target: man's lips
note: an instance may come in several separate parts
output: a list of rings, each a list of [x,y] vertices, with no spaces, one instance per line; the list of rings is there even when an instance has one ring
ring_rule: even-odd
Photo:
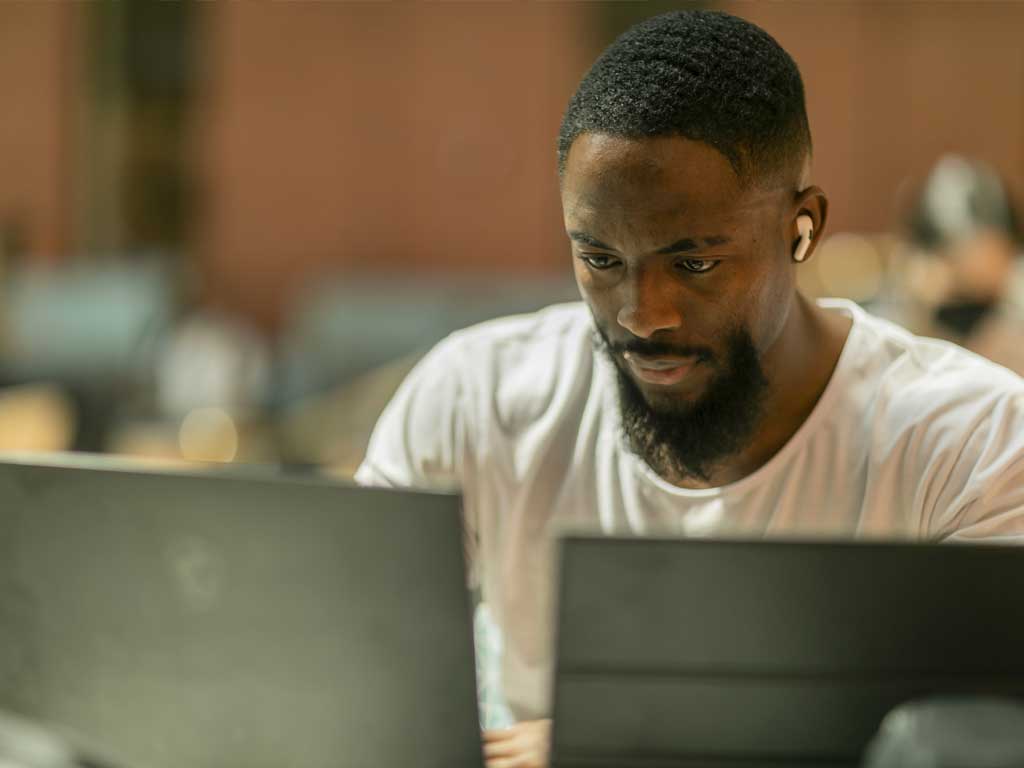
[[[649,384],[667,386],[679,383],[693,370],[699,362],[698,356],[650,356],[632,352],[624,352],[623,356],[633,373],[642,381]]]

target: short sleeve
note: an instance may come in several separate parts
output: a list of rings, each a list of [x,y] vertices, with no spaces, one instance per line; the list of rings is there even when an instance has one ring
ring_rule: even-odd
[[[466,555],[471,585],[477,583],[476,554],[478,547],[478,528],[472,484],[464,482],[475,457],[471,435],[471,386],[465,374],[461,352],[453,336],[432,349],[411,371],[381,415],[372,433],[364,460],[354,476],[357,483],[369,486],[462,492]]]
[[[975,424],[958,458],[957,465],[945,480],[950,489],[939,497],[945,497],[946,504],[935,510],[932,516],[934,527],[933,533],[937,538],[960,541],[985,541],[993,543],[1024,543],[1024,392],[1001,399],[990,411],[987,418]]]
[[[381,415],[372,433],[365,457],[355,476],[357,482],[367,485],[435,490],[460,490],[462,486],[463,464],[467,457],[467,412],[466,383],[462,380],[459,356],[450,339],[437,346],[413,368]]]

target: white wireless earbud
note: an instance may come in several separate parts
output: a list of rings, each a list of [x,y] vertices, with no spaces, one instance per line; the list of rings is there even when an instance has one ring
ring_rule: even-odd
[[[797,217],[797,227],[800,234],[800,240],[793,254],[793,260],[797,262],[802,262],[806,259],[811,242],[813,238],[813,222],[809,215],[804,214]]]

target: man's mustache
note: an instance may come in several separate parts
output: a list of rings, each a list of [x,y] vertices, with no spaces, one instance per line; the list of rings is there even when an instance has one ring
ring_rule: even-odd
[[[693,357],[699,362],[709,362],[714,358],[711,350],[705,347],[683,346],[676,346],[663,343],[640,341],[633,341],[611,345],[611,349],[618,354],[629,353],[652,357]]]
[[[699,362],[705,363],[713,361],[715,357],[713,351],[709,347],[686,345],[675,345],[662,341],[633,338],[623,341],[612,341],[603,327],[595,321],[594,328],[597,342],[609,354],[614,358],[619,358],[625,353],[630,353],[652,357],[693,357]]]
[[[715,358],[712,350],[706,347],[694,346],[678,346],[662,342],[638,339],[620,342],[612,342],[602,332],[601,337],[605,347],[614,354],[621,355],[628,353],[651,357],[693,357],[699,362],[709,362]]]

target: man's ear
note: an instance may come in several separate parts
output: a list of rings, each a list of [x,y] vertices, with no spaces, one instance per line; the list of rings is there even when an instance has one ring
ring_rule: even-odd
[[[813,254],[821,238],[826,223],[828,210],[828,200],[823,190],[816,186],[809,186],[797,193],[790,211],[787,227],[791,246],[791,258],[802,262],[808,260]],[[804,234],[809,235],[804,245]]]

